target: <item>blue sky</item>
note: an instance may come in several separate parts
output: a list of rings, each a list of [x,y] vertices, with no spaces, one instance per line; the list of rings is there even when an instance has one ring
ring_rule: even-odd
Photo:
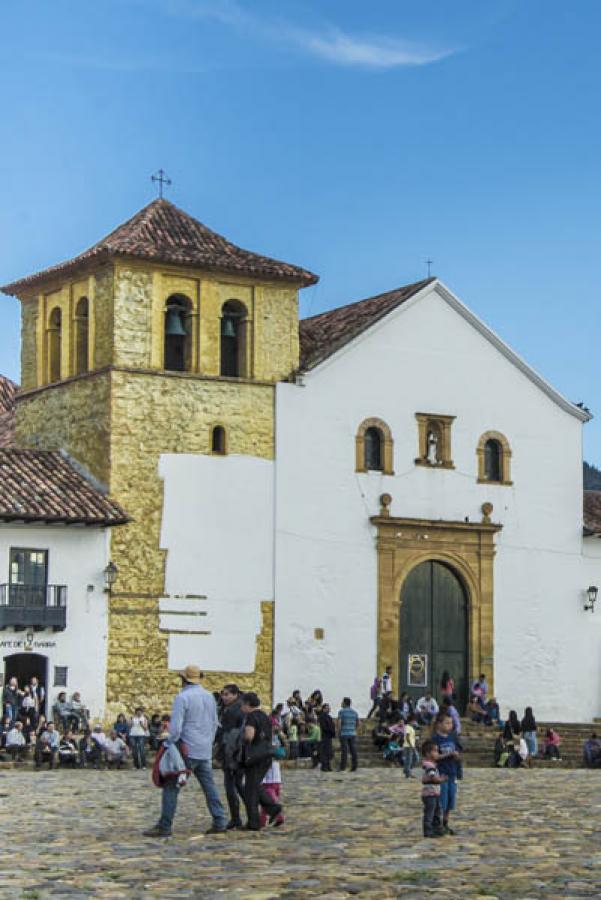
[[[0,62],[0,283],[74,255],[154,198],[149,175],[162,165],[174,181],[167,197],[237,243],[306,266],[320,274],[321,284],[302,293],[302,313],[313,313],[424,277],[426,257],[434,259],[434,271],[483,319],[572,401],[584,401],[599,417],[585,427],[585,456],[601,466],[601,393],[599,389],[601,118],[599,114],[601,5],[596,2],[473,2],[296,0],[96,0],[95,4],[58,0],[31,0],[26,4],[2,4],[0,23],[4,40]],[[18,379],[18,310],[16,300],[0,299],[0,371]]]

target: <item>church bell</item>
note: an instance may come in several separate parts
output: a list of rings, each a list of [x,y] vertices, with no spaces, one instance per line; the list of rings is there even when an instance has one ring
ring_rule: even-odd
[[[165,333],[169,336],[186,336],[186,331],[183,325],[182,318],[182,313],[179,309],[170,308],[167,312]]]
[[[222,325],[222,336],[228,338],[236,338],[236,330],[235,326],[234,321],[231,317],[224,317]]]

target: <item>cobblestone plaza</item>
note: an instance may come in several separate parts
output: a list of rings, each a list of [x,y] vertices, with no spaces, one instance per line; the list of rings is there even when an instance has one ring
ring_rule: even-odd
[[[376,898],[562,898],[601,896],[601,773],[596,771],[467,769],[460,790],[455,836],[427,841],[421,837],[419,780],[406,781],[400,769],[379,769],[331,775],[303,770],[284,771],[285,827],[254,834],[203,835],[210,822],[197,783],[190,783],[182,793],[173,837],[163,842],[142,837],[141,831],[156,820],[161,794],[151,785],[148,771],[6,771],[0,774],[0,791],[4,808],[1,827],[4,848],[0,896],[14,898],[230,897],[261,898],[345,898],[358,895]]]

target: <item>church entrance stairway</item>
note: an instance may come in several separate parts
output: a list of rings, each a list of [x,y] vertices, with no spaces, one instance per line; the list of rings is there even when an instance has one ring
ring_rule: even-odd
[[[561,737],[561,761],[554,761],[537,757],[532,760],[532,768],[584,768],[582,744],[594,731],[601,735],[601,722],[587,724],[545,722],[538,725],[539,749],[542,745],[546,729],[555,728]],[[466,768],[494,768],[494,745],[498,733],[496,729],[477,725],[463,718],[461,739],[464,747],[464,764]],[[362,719],[360,724],[357,742],[360,767],[379,767],[386,768],[392,765],[383,759],[382,752],[376,749],[372,740],[373,720]],[[310,767],[311,761],[307,759],[283,762],[286,767]],[[335,741],[336,755],[335,763],[339,762],[338,741]],[[421,741],[427,736],[427,729],[421,728]]]

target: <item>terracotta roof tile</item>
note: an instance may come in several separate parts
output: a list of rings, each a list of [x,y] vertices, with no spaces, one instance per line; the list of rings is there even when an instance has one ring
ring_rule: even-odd
[[[301,370],[309,370],[317,365],[419,291],[436,280],[434,277],[401,287],[391,291],[337,308],[300,321]]]
[[[146,206],[134,216],[90,248],[72,259],[11,283],[1,288],[4,293],[13,294],[55,275],[79,268],[89,262],[117,256],[131,257],[165,263],[294,282],[307,286],[317,282],[318,277],[305,269],[239,248],[165,199],[159,199]]]
[[[584,491],[584,529],[586,534],[596,534],[601,535],[601,491]]]
[[[60,452],[28,449],[5,448],[0,450],[0,520],[7,521],[52,522],[71,524],[104,525],[108,526],[122,524],[128,521],[127,515],[119,505],[113,502],[73,467]]]
[[[0,376],[0,447],[8,447],[12,445],[14,441],[15,419],[15,398],[19,386],[4,376]]]

